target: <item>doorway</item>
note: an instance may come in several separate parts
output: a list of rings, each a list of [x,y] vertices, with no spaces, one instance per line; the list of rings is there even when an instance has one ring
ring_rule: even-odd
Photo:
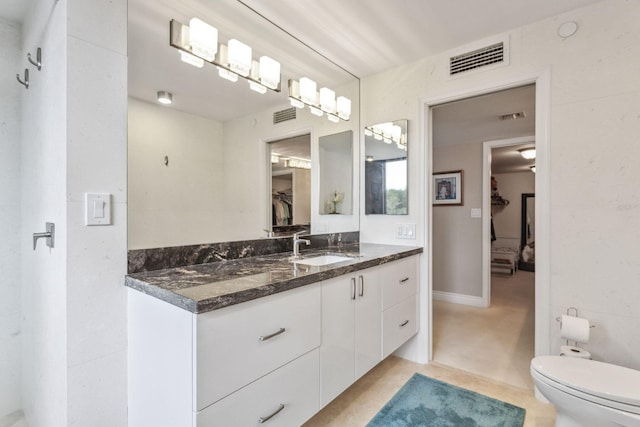
[[[508,329],[509,321],[490,324],[482,331],[452,339],[456,326],[461,330],[469,330],[474,322],[474,315],[487,310],[491,306],[490,289],[490,276],[484,281],[485,271],[490,274],[491,247],[490,240],[486,241],[486,250],[467,257],[472,251],[463,245],[477,248],[485,245],[484,233],[490,237],[490,216],[481,213],[491,211],[491,205],[483,201],[485,189],[490,201],[490,167],[484,173],[480,157],[491,159],[491,150],[486,157],[481,142],[495,140],[502,136],[514,139],[523,135],[531,135],[546,127],[546,121],[534,119],[541,111],[544,118],[548,115],[548,97],[546,76],[541,76],[534,80],[501,87],[492,88],[449,98],[425,102],[425,121],[428,125],[425,130],[428,142],[427,164],[431,161],[430,175],[444,170],[465,169],[464,205],[458,208],[459,212],[449,210],[443,215],[440,207],[427,206],[427,239],[431,256],[428,277],[432,308],[431,312],[430,359],[438,362],[442,353],[438,347],[438,340],[443,343],[443,336],[456,343],[449,353],[472,354],[477,354],[471,346],[475,344],[487,348],[495,347],[496,353],[479,362],[480,375],[491,376],[488,369],[496,364],[495,354],[503,354],[516,355],[514,348],[502,349],[492,341],[491,330]],[[483,135],[482,131],[487,129],[475,122],[492,115],[497,120],[503,120],[498,116],[529,117],[528,129],[515,134],[507,132]],[[444,215],[449,218],[457,217],[473,230],[466,239],[453,237],[446,239],[444,245],[439,218]],[[441,254],[448,251],[447,255],[456,258],[455,267],[468,275],[449,287],[441,281],[449,275],[439,273],[438,269],[442,266]],[[494,103],[502,95],[514,95],[518,97],[526,92],[532,101],[525,109],[524,114],[508,105],[503,104],[502,114],[497,114]],[[539,329],[544,320],[537,321],[540,312],[548,311],[548,300],[543,304],[536,304],[536,314],[528,324],[530,341],[535,336],[538,341],[535,345],[539,352],[544,346],[548,333],[534,334],[534,329]],[[438,140],[443,137],[439,122],[444,119],[444,123],[459,128],[447,140],[443,149]],[[479,127],[478,136],[470,139],[459,139],[461,127],[468,133],[474,123]],[[450,115],[440,114],[439,109],[454,106],[459,112]],[[471,107],[474,103],[484,105],[478,117],[474,117]],[[506,372],[512,369],[513,360],[508,360],[501,369]],[[534,277],[530,278],[532,291],[540,285]],[[537,168],[546,171],[546,146],[542,148],[545,165]],[[448,304],[455,308],[443,314],[442,306]],[[533,291],[529,298],[532,315],[534,311]],[[430,198],[433,191],[428,180],[426,188]],[[541,105],[535,101],[541,94],[545,102]],[[514,125],[515,120],[507,125],[513,130],[520,127]],[[537,176],[533,180],[543,182],[548,178]],[[514,234],[513,240],[517,249],[519,236]],[[438,315],[443,315],[440,319],[446,326],[439,325]],[[545,194],[543,203],[548,203],[548,193]],[[521,375],[528,381],[528,371]],[[542,292],[536,299],[545,297],[546,293]],[[478,244],[468,242],[475,237]],[[495,378],[506,383],[505,377]],[[526,169],[529,176],[533,175],[532,170]],[[457,227],[458,235],[464,227]],[[520,205],[518,196],[515,205]],[[519,340],[520,335],[510,340]],[[509,308],[502,305],[503,311]],[[462,369],[466,366],[453,366]],[[533,354],[524,356],[529,359]]]

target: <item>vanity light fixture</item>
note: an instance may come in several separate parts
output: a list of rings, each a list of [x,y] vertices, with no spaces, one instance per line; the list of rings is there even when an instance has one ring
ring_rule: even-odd
[[[157,99],[159,103],[166,105],[168,105],[172,103],[172,93],[165,91],[158,91],[157,94]]]
[[[289,158],[284,160],[284,166],[290,168],[307,169],[311,169],[311,162],[307,160],[303,159],[293,158]]]
[[[518,151],[523,158],[528,160],[537,158],[536,157],[536,152],[535,148],[527,148],[519,150]]]
[[[280,66],[279,62],[267,56],[262,56],[259,61],[253,61],[252,56],[252,48],[246,44],[236,39],[230,39],[228,45],[218,43],[218,29],[196,18],[192,18],[187,26],[175,20],[170,21],[170,45],[179,50],[183,61],[197,67],[203,67],[205,62],[217,67],[219,76],[233,82],[237,81],[239,76],[245,78],[249,83],[251,89],[260,93],[265,93],[269,89],[276,92],[280,92],[281,82]]]
[[[324,87],[317,91],[317,83],[307,77],[303,77],[298,81],[291,79],[288,81],[289,89],[289,98],[291,105],[301,109],[308,106],[311,113],[319,117],[326,114],[328,119],[337,124],[341,119],[347,121],[350,119],[351,111],[351,101],[344,96],[340,96],[336,99],[334,90]]]
[[[366,136],[373,136],[374,139],[382,141],[388,144],[395,143],[398,148],[406,150],[406,135],[402,131],[401,127],[390,122],[365,127],[364,132]]]

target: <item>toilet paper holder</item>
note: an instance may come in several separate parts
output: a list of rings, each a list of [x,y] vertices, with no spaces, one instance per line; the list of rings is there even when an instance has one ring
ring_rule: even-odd
[[[568,307],[566,311],[567,316],[579,317],[578,316],[578,309],[575,307]],[[560,323],[561,327],[562,325],[562,321],[561,317],[556,317],[555,320]],[[595,325],[592,325],[590,321],[589,324],[589,328],[595,328]],[[566,345],[569,345],[569,340],[566,340]],[[578,342],[574,342],[574,343],[577,347]]]

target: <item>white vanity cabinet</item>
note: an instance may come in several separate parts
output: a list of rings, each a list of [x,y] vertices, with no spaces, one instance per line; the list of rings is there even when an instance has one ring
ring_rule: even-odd
[[[418,256],[412,256],[388,264],[382,275],[383,311],[382,315],[383,329],[382,333],[383,339],[383,346],[382,357],[386,358],[418,331],[419,308],[418,303]]]
[[[385,267],[375,267],[352,274],[338,277],[322,282],[322,344],[320,350],[321,406],[326,405],[365,373],[382,360],[381,305],[382,292],[380,284],[380,273]]]
[[[320,284],[312,284],[303,287],[201,314],[194,314],[134,290],[129,290],[129,427],[204,427],[260,424],[259,418],[266,418],[283,408],[269,420],[269,425],[300,425],[319,410],[319,395],[318,348],[320,344]],[[227,421],[241,419],[249,421],[240,423]]]

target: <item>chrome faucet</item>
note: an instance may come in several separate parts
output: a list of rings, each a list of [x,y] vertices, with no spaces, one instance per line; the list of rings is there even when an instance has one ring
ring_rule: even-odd
[[[311,244],[310,240],[304,239],[299,238],[299,237],[301,233],[294,233],[293,236],[293,258],[296,259],[300,257],[300,255],[299,250],[300,252],[299,245],[304,242],[307,246]]]

